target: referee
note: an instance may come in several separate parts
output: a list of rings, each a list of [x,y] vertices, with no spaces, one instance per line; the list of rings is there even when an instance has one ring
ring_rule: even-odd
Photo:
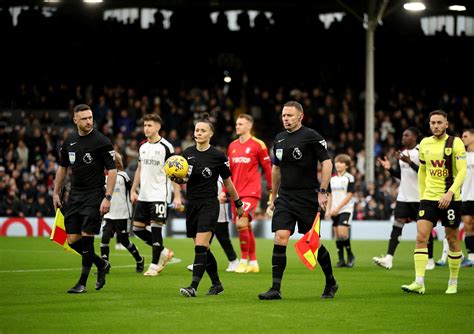
[[[93,128],[93,115],[90,107],[82,103],[73,108],[73,120],[77,127],[78,132],[69,136],[64,142],[60,150],[60,163],[55,180],[53,202],[55,209],[63,207],[60,197],[60,193],[66,177],[68,168],[71,168],[71,189],[69,199],[63,209],[65,213],[65,224],[68,242],[71,248],[82,254],[82,271],[78,282],[67,293],[87,293],[86,284],[93,263],[98,267],[97,280],[95,289],[100,290],[105,284],[105,276],[110,267],[109,262],[100,258],[94,251],[94,236],[100,232],[101,216],[108,212],[117,174],[116,166],[114,161],[115,153],[109,139]],[[105,175],[104,170],[108,171],[105,193],[104,194]]]
[[[286,251],[289,239],[298,225],[298,233],[304,234],[310,230],[315,217],[318,211],[318,203],[324,211],[328,200],[327,192],[332,170],[332,163],[327,151],[326,141],[315,131],[302,125],[303,111],[301,104],[295,101],[286,102],[282,111],[282,119],[285,130],[277,135],[275,141],[273,149],[275,160],[272,169],[272,187],[274,194],[278,194],[268,208],[274,211],[272,221],[272,230],[275,234],[272,262],[272,286],[268,291],[258,295],[260,300],[268,300],[281,299],[281,283],[287,260]],[[320,245],[317,259],[326,277],[326,285],[321,298],[333,298],[339,287],[334,278],[329,253],[324,246]],[[318,161],[322,164],[321,177],[321,183],[318,191],[317,169]]]
[[[214,132],[214,125],[210,122],[208,113],[204,113],[201,119],[196,122],[194,133],[196,145],[186,149],[183,154],[189,163],[188,180],[172,178],[173,182],[182,183],[187,182],[187,192],[188,202],[186,208],[186,219],[187,237],[194,239],[195,258],[193,263],[192,278],[190,286],[181,288],[180,293],[186,297],[196,297],[198,285],[206,271],[213,283],[206,295],[220,295],[224,290],[218,274],[217,262],[209,247],[216,229],[219,213],[218,188],[217,182],[220,175],[228,192],[235,204],[237,213],[239,217],[244,213],[243,204],[233,184],[227,158],[225,154],[209,144]]]

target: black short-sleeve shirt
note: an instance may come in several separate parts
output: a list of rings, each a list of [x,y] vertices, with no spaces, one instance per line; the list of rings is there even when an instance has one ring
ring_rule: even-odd
[[[275,159],[274,164],[280,167],[281,175],[281,186],[282,190],[301,190],[316,189],[320,186],[317,177],[317,164],[330,158],[327,149],[327,145],[325,140],[319,133],[312,129],[303,126],[295,132],[283,131],[276,136],[273,148]]]
[[[105,170],[116,169],[115,160],[115,153],[112,145],[110,141],[106,136],[94,129],[88,135],[81,136],[77,133],[70,135],[64,142],[60,150],[60,166],[72,169],[71,186],[71,190],[84,191],[102,189],[105,183]]]
[[[231,176],[228,160],[225,154],[212,146],[206,151],[198,151],[195,145],[184,150],[183,156],[187,159],[189,166],[187,188],[187,196],[189,200],[200,198],[216,198],[218,191],[217,183],[219,175],[225,180]]]

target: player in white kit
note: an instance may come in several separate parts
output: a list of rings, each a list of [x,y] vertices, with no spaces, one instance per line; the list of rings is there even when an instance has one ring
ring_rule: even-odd
[[[131,181],[128,175],[124,170],[122,156],[116,151],[115,157],[118,173],[111,201],[111,205],[108,213],[104,215],[104,224],[102,227],[101,248],[101,257],[109,262],[109,256],[110,250],[109,246],[110,240],[116,232],[120,237],[120,242],[131,254],[134,258],[136,262],[136,272],[141,273],[144,269],[144,259],[140,254],[137,247],[129,240],[128,221],[131,217],[132,209],[130,198]]]
[[[386,269],[391,269],[393,265],[393,257],[396,249],[400,241],[404,225],[412,221],[416,221],[418,213],[419,203],[418,174],[419,162],[419,146],[417,142],[420,132],[416,127],[410,127],[403,132],[402,139],[403,150],[395,152],[399,162],[399,170],[395,170],[391,167],[390,162],[387,157],[378,160],[382,167],[390,172],[391,176],[400,180],[399,189],[394,213],[395,219],[392,229],[388,246],[387,255],[380,257],[373,257],[374,263]],[[428,244],[429,261],[425,269],[432,270],[435,266],[433,256],[433,237],[431,234]]]
[[[172,251],[164,247],[163,243],[162,228],[165,225],[168,214],[168,207],[171,202],[172,194],[171,187],[173,186],[174,197],[173,205],[177,210],[182,207],[179,185],[169,180],[165,173],[164,168],[165,161],[174,153],[174,148],[168,141],[159,135],[162,123],[161,117],[157,114],[148,114],[143,117],[144,125],[144,132],[147,139],[141,143],[139,150],[138,166],[135,175],[131,191],[131,197],[132,203],[136,205],[133,220],[133,229],[134,233],[152,247],[152,260],[148,270],[143,274],[146,276],[157,276],[164,268],[174,255]],[[151,226],[151,231],[147,230],[147,226]]]
[[[355,181],[354,176],[347,171],[351,165],[351,158],[346,154],[340,154],[335,157],[335,164],[336,174],[331,177],[329,191],[329,195],[325,218],[327,219],[332,218],[333,222],[333,226],[335,229],[336,245],[338,252],[339,261],[337,262],[336,267],[347,267],[352,268],[355,263],[355,257],[352,251],[350,241],[350,229],[354,207],[354,202],[352,198],[355,188]],[[344,258],[344,248],[347,253],[347,264]]]

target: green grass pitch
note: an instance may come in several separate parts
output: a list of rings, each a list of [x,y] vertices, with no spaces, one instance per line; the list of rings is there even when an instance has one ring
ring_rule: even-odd
[[[179,288],[189,284],[192,274],[185,269],[193,260],[193,241],[186,239],[165,239],[166,244],[182,262],[170,264],[158,277],[145,277],[134,272],[134,261],[127,251],[117,251],[111,246],[112,271],[107,277],[107,283],[101,291],[94,291],[95,275],[89,278],[87,294],[70,295],[65,292],[77,281],[80,269],[80,257],[63,251],[60,247],[47,239],[39,238],[0,238],[0,333],[162,333],[243,332],[266,333],[274,332],[329,333],[474,333],[474,268],[461,268],[457,295],[445,295],[449,271],[447,267],[439,267],[426,273],[426,295],[405,294],[399,286],[410,282],[414,279],[413,252],[414,242],[403,242],[399,245],[392,270],[385,270],[372,264],[371,258],[386,251],[387,241],[352,241],[353,248],[357,259],[355,268],[334,268],[340,288],[334,300],[324,300],[320,298],[324,285],[324,277],[319,267],[311,272],[298,260],[292,244],[288,248],[288,262],[282,286],[283,301],[258,301],[257,294],[267,290],[271,284],[271,262],[272,240],[257,240],[257,249],[261,271],[257,274],[225,273],[227,262],[218,242],[213,245],[225,291],[220,296],[204,296],[211,283],[206,274],[201,282],[197,298],[185,298],[179,294]],[[149,264],[151,249],[135,238],[136,243]],[[334,241],[324,241],[330,251],[334,265],[336,258]],[[443,243],[437,241],[435,245],[435,259],[439,258]],[[96,239],[96,252],[100,245]]]

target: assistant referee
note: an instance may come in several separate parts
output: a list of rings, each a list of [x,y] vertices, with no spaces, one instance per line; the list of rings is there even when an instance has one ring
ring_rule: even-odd
[[[273,149],[275,160],[272,169],[272,188],[276,199],[268,207],[274,211],[272,221],[272,230],[275,234],[272,262],[272,286],[268,291],[258,295],[260,300],[282,299],[280,288],[287,260],[286,251],[289,239],[298,225],[298,233],[304,234],[310,230],[318,211],[318,203],[324,211],[328,200],[327,192],[332,170],[332,163],[327,151],[326,141],[315,130],[302,126],[303,110],[301,104],[295,101],[286,102],[282,111],[282,119],[285,130],[277,135],[275,141]],[[319,249],[317,260],[326,276],[326,283],[322,298],[333,298],[339,286],[334,279],[329,252],[322,244]],[[318,160],[321,164],[321,184],[317,179],[317,172]]]
[[[96,265],[98,269],[97,278],[95,289],[100,290],[105,284],[106,271],[110,268],[109,262],[100,258],[94,251],[94,236],[100,232],[101,216],[109,211],[111,198],[115,184],[117,173],[115,162],[115,152],[109,139],[104,135],[93,128],[93,116],[91,108],[83,103],[73,107],[73,120],[77,127],[77,132],[69,136],[64,142],[60,150],[60,165],[56,174],[53,198],[54,209],[62,208],[65,216],[65,224],[68,242],[71,248],[82,254],[82,271],[78,282],[67,293],[85,293],[87,281],[92,265]],[[71,171],[71,189],[68,202],[63,206],[60,195],[69,167]],[[105,169],[108,173],[105,191]]]

